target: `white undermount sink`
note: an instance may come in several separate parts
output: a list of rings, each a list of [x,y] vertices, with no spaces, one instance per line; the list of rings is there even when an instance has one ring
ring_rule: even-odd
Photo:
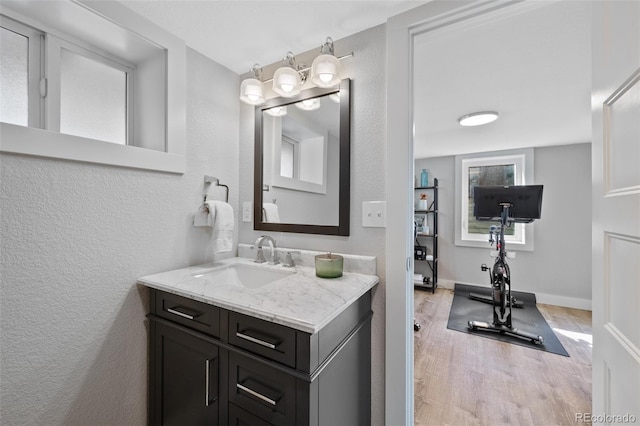
[[[295,270],[288,271],[272,269],[258,265],[251,265],[238,263],[223,266],[204,271],[201,271],[193,275],[194,278],[205,278],[223,284],[232,285],[236,285],[251,289],[260,287],[291,275],[295,273]]]

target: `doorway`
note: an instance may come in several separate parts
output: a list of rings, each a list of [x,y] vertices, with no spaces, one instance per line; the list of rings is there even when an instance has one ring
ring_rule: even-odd
[[[457,2],[454,6],[436,2],[425,6],[411,16],[405,15],[390,21],[388,25],[388,46],[394,46],[394,50],[389,49],[389,63],[405,62],[413,65],[407,70],[389,69],[388,81],[402,80],[407,74],[411,83],[427,74],[424,67],[419,67],[414,52],[422,37],[433,37],[437,32],[454,37],[461,27],[467,30],[505,20],[516,14],[524,13],[525,9],[536,7],[518,2],[502,3],[498,5],[487,2]],[[413,161],[407,165],[408,173],[397,167],[406,163],[406,157],[413,158],[414,148],[413,131],[417,144],[420,131],[418,120],[407,120],[405,116],[413,117],[419,100],[412,84],[405,88],[401,85],[389,88],[388,127],[388,140],[409,140],[406,146],[395,144],[388,149],[389,173],[387,192],[389,205],[413,205],[413,191],[398,192],[397,188],[401,186],[412,188],[415,178]],[[388,241],[387,248],[387,282],[392,282],[392,276],[405,279],[399,283],[412,287],[412,272],[410,267],[403,271],[399,265],[410,264],[413,257],[409,244],[406,251],[398,253],[398,245]],[[413,211],[396,213],[390,212],[387,233],[412,243],[414,238],[407,230],[412,228]],[[397,322],[410,327],[413,314],[413,294],[403,299],[395,295],[387,301],[387,312],[404,312],[408,314],[401,320],[387,319],[387,334],[389,335],[392,323]],[[401,416],[399,400],[394,404],[387,403],[387,423],[398,423]],[[406,347],[411,349],[411,353],[402,354],[410,361],[413,354],[413,335],[394,338],[406,337]],[[412,364],[403,369],[397,368],[394,372],[405,374],[404,379],[413,378]],[[413,408],[412,389],[407,392],[407,400],[401,402]],[[485,151],[505,149],[484,143]],[[438,104],[452,104],[448,98],[440,99],[434,96]],[[443,281],[447,279],[446,269],[441,269],[440,276]],[[408,380],[403,383],[397,380],[393,383],[409,387]],[[387,380],[394,367],[388,364]],[[587,92],[587,120],[589,113],[589,92]],[[431,65],[438,62],[438,58],[430,58]],[[453,62],[461,68],[461,58]],[[456,84],[453,89],[461,89],[462,84]],[[405,417],[406,424],[414,421]],[[590,141],[587,136],[581,143]],[[499,39],[510,40],[502,35]],[[443,266],[446,261],[440,256]],[[451,73],[458,70],[448,68]],[[403,105],[402,101],[408,101],[408,105]],[[447,155],[455,155],[463,152],[451,153]],[[439,172],[432,170],[432,176]],[[387,349],[390,344],[388,335]],[[409,33],[407,45],[407,28]],[[432,142],[429,147],[437,145]]]
[[[556,314],[556,333],[574,353],[571,361],[547,354],[533,354],[477,336],[459,335],[447,329],[440,316],[430,317],[424,329],[415,333],[415,424],[425,424],[439,417],[441,423],[497,423],[509,417],[509,423],[527,423],[546,402],[547,409],[536,414],[541,423],[562,423],[575,420],[575,414],[591,410],[591,319],[589,310],[591,301],[591,271],[586,266],[591,258],[590,244],[585,244],[591,228],[591,159],[590,72],[590,5],[576,2],[555,2],[521,8],[505,13],[489,13],[415,36],[413,50],[414,151],[415,173],[425,169],[439,181],[438,283],[443,291],[459,283],[488,287],[487,275],[480,270],[490,249],[486,231],[473,232],[459,200],[467,184],[460,177],[459,163],[523,155],[529,160],[517,166],[527,180],[511,184],[545,184],[544,216],[532,224],[523,225],[529,232],[527,243],[506,245],[518,255],[512,263],[512,290],[535,293],[542,313]],[[441,314],[450,296],[418,293],[416,318],[433,308]],[[462,127],[456,119],[481,111],[497,111],[498,121],[477,127]],[[532,389],[552,389],[551,383],[541,379],[548,372],[554,372],[555,391],[563,395],[554,404]],[[456,408],[440,411],[437,394],[447,395]],[[429,274],[424,262],[414,261],[414,273]],[[494,401],[520,408],[503,414]],[[424,353],[441,353],[442,361],[424,357]],[[564,305],[565,310],[544,309],[548,305]],[[568,236],[581,234],[584,238],[567,241]],[[563,166],[570,157],[572,174]],[[459,391],[461,387],[474,389],[478,392]],[[565,337],[561,332],[570,333],[578,339]],[[471,238],[479,234],[480,245]],[[429,333],[429,340],[420,338]]]

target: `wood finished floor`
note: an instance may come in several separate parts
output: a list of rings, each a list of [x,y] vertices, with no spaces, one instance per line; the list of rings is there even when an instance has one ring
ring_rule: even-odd
[[[478,336],[447,329],[447,323],[453,296],[453,290],[438,288],[434,295],[430,291],[414,290],[415,319],[422,326],[420,331],[414,332],[415,425],[566,425],[585,424],[576,421],[576,413],[589,413],[591,409],[591,312],[548,305],[538,304],[538,308],[571,356],[566,357]]]

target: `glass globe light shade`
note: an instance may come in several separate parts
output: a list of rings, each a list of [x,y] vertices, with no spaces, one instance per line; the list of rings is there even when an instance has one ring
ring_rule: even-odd
[[[301,79],[300,75],[297,71],[290,67],[280,67],[275,71],[273,78],[273,91],[284,97],[291,97],[300,93]]]
[[[321,99],[316,98],[312,98],[310,99],[306,99],[302,101],[296,103],[295,105],[299,108],[306,111],[311,111],[319,109],[321,105],[320,100]]]
[[[266,113],[272,116],[277,117],[283,116],[287,114],[287,107],[285,106],[276,106],[278,107],[273,107],[265,110]]]
[[[340,80],[339,73],[340,75],[340,62],[334,55],[328,54],[322,54],[314,59],[311,69],[311,79],[313,83],[320,87],[331,87],[339,84]]]
[[[255,78],[249,78],[244,80],[241,84],[240,91],[240,97],[241,101],[251,105],[258,105],[263,103],[264,101],[262,82]]]

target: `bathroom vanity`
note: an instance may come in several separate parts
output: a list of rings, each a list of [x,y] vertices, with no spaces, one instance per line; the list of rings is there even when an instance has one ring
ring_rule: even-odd
[[[371,319],[371,290],[379,280],[375,275],[345,272],[341,278],[323,279],[316,277],[313,267],[301,266],[287,268],[280,265],[255,265],[249,259],[233,258],[214,265],[186,268],[141,278],[138,282],[151,288],[150,328],[149,423],[153,425],[181,424],[260,425],[370,425]]]

